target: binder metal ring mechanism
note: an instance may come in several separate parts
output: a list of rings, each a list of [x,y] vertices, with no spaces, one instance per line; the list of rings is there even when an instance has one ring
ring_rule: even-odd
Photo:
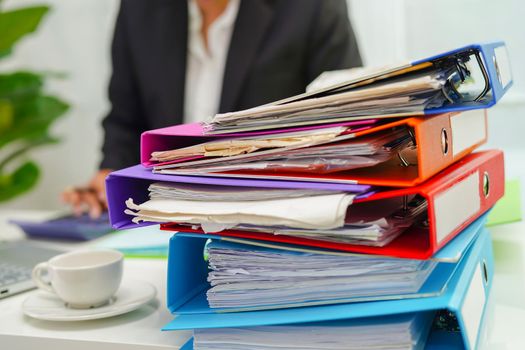
[[[447,81],[442,90],[442,94],[449,103],[428,108],[422,113],[412,113],[412,115],[426,114],[432,114],[492,107],[512,85],[513,81],[506,45],[502,41],[482,44],[473,44],[427,58],[414,61],[408,64],[388,69],[383,69],[362,77],[271,103],[270,105],[282,105],[311,98],[320,97],[364,87],[412,75],[422,74],[427,71],[436,70],[442,70],[447,73]],[[383,116],[374,114],[374,118],[398,116],[390,114]],[[210,134],[219,133],[210,130]],[[406,116],[411,113],[401,113]]]

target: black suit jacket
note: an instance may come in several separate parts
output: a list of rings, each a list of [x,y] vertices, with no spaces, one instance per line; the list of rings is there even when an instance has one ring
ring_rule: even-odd
[[[345,0],[241,0],[240,7],[233,32],[225,68],[220,106],[220,112],[244,109],[304,92],[306,85],[324,71],[360,66],[361,60],[355,37],[348,19]],[[139,146],[140,134],[146,130],[182,123],[187,49],[188,13],[186,0],[122,0],[116,24],[112,49],[113,72],[109,88],[109,96],[112,107],[110,113],[102,122],[105,133],[101,168],[121,168],[139,163]]]

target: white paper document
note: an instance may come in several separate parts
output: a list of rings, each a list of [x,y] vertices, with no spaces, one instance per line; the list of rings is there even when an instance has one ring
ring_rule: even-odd
[[[156,172],[168,174],[196,174],[238,170],[265,170],[326,173],[372,166],[387,161],[398,152],[410,146],[412,142],[407,130],[401,129],[397,130],[390,130],[367,136],[356,138],[351,134],[337,136],[330,142],[317,142],[287,147],[275,148],[267,150],[258,150],[241,154],[231,154],[229,149],[224,155],[206,156],[198,157],[197,159],[189,158],[187,160],[154,166]],[[166,153],[178,151],[174,150]]]
[[[210,270],[207,278],[211,286],[207,293],[207,298],[211,308],[274,308],[317,304],[369,300],[394,295],[403,295],[417,293],[435,266],[436,262],[428,261],[390,258],[367,255],[339,256],[332,255],[296,252],[224,242],[212,241],[206,248]]]
[[[192,146],[171,150],[153,152],[151,156],[152,161],[164,162],[196,156],[213,157],[228,157],[255,152],[264,149],[273,149],[299,147],[305,147],[311,145],[320,144],[333,141],[339,135],[346,131],[349,127],[334,127],[314,130],[284,133],[269,135],[246,137],[240,137],[228,139],[220,139]]]
[[[372,318],[290,325],[228,328],[198,329],[194,330],[194,336],[193,349],[198,350],[354,350],[419,350],[424,348],[432,320],[432,314],[403,314],[405,315],[387,316],[379,318]]]
[[[291,198],[307,197],[327,194],[326,190],[294,189],[275,189],[248,187],[232,186],[221,186],[200,184],[168,183],[159,182],[149,185],[150,198],[161,199],[175,199],[195,201],[252,201]],[[339,194],[343,192],[331,191],[328,194]]]
[[[427,202],[424,198],[416,196],[409,201],[405,209],[400,206],[396,206],[396,202],[390,203],[386,200],[382,201],[377,201],[375,206],[364,210],[357,204],[349,207],[345,221],[345,226],[332,229],[303,229],[273,226],[269,227],[264,227],[252,225],[239,225],[233,228],[244,231],[261,232],[270,233],[276,235],[281,235],[304,238],[320,241],[360,245],[377,246],[381,247],[387,245],[406,230],[414,225],[420,224],[427,216]]]
[[[351,204],[355,195],[346,193],[329,194],[291,198],[283,198],[252,201],[241,200],[209,201],[198,201],[175,199],[153,198],[141,204],[135,204],[131,198],[126,203],[127,208],[126,213],[133,216],[133,222],[147,221],[152,222],[173,222],[199,224],[207,232],[215,232],[234,227],[243,223],[265,226],[277,225],[295,228],[316,229],[329,229],[343,226],[348,206]]]
[[[298,98],[290,102],[269,104],[240,111],[218,114],[206,125],[209,134],[268,129],[287,126],[324,123],[373,117],[419,114],[431,105],[441,105],[445,99],[441,91],[445,84],[451,71],[437,69],[425,71],[423,66],[420,72],[413,72],[404,76],[388,77],[392,79],[383,81],[375,80],[368,81],[364,80],[351,84],[343,89],[336,89],[326,92],[320,91],[318,95],[312,94],[303,98]]]
[[[174,222],[178,224],[200,228],[207,233],[214,233],[230,229],[288,236],[321,241],[349,244],[377,246],[385,246],[410,227],[426,218],[427,201],[419,197],[411,198],[405,210],[398,199],[386,199],[377,201],[373,207],[353,204],[354,194],[335,191],[300,189],[283,189],[240,187],[157,182],[149,185],[150,199],[143,203],[134,203],[133,198],[126,201],[127,210],[124,212],[135,217],[131,219],[136,223],[144,221],[162,223]]]

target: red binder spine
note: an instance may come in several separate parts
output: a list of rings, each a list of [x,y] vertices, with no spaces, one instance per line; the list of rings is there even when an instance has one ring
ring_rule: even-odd
[[[430,241],[433,246],[433,251],[437,251],[483,213],[490,209],[504,194],[504,160],[502,151],[481,152],[483,156],[477,158],[475,162],[466,162],[472,157],[469,156],[455,166],[460,169],[450,174],[450,180],[431,187],[427,193],[428,203],[428,213],[430,229]],[[459,176],[456,176],[459,170],[463,173]]]

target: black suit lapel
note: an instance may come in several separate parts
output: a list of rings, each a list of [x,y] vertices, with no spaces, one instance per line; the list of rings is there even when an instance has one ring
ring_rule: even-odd
[[[180,0],[168,1],[160,16],[158,25],[159,31],[156,35],[159,35],[158,41],[160,45],[157,58],[158,66],[162,70],[158,78],[158,82],[163,90],[159,93],[167,94],[166,98],[162,99],[167,104],[161,109],[170,115],[163,116],[166,126],[183,122],[184,104],[187,55],[188,29],[188,14],[187,1]]]
[[[242,0],[240,6],[231,40],[224,73],[222,92],[220,106],[219,110],[221,113],[231,111],[235,109],[242,87],[251,65],[256,55],[260,44],[268,27],[271,22],[273,11],[272,7],[263,0]]]

